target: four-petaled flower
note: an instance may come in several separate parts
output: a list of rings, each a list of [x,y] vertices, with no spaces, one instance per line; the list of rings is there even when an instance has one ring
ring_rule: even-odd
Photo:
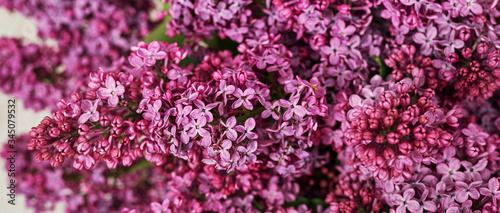
[[[240,132],[244,133],[238,138],[237,143],[239,143],[245,139],[246,138],[252,139],[257,139],[258,137],[258,135],[252,131],[255,127],[256,123],[254,118],[250,118],[246,120],[244,126],[240,125],[236,126],[234,129],[239,132]]]
[[[402,197],[400,194],[394,194],[392,197],[394,204],[398,206],[396,210],[396,213],[406,213],[406,209],[410,210],[412,212],[418,211],[420,209],[420,205],[419,204],[416,200],[412,199],[415,194],[415,193],[414,189],[408,189],[404,192]]]
[[[88,121],[89,120],[93,122],[95,122],[99,120],[99,111],[97,111],[97,108],[99,104],[99,100],[94,101],[94,103],[88,100],[83,100],[81,103],[81,109],[83,113],[80,116],[77,123],[82,124]]]
[[[151,210],[155,213],[171,213],[171,210],[169,209],[170,203],[170,201],[167,197],[161,204],[157,202],[153,202],[150,204]]]
[[[500,199],[500,191],[498,190],[499,188],[499,182],[497,178],[496,177],[492,177],[488,182],[488,187],[486,188],[487,187],[480,188],[480,193],[485,196],[490,197],[493,201],[494,206],[497,206],[497,200]]]
[[[244,92],[239,88],[238,88],[234,91],[233,95],[238,98],[232,105],[232,108],[235,109],[241,106],[242,104],[246,109],[250,110],[253,110],[253,104],[249,101],[254,98],[255,92],[255,90],[251,88],[247,88]]]
[[[98,89],[97,94],[101,99],[107,99],[110,106],[113,107],[117,106],[117,105],[119,101],[118,95],[119,96],[123,95],[125,90],[124,86],[116,82],[114,78],[110,76],[109,75],[106,79],[104,89],[103,87]]]
[[[144,58],[144,64],[148,66],[153,66],[156,62],[156,60],[160,60],[165,58],[167,54],[166,53],[165,51],[161,51],[160,49],[160,45],[158,41],[154,41],[149,44],[147,49],[143,48],[138,48],[137,53],[138,55]]]

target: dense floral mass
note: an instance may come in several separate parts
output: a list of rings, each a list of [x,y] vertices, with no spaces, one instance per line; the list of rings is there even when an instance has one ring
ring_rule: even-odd
[[[167,10],[157,13],[167,27],[150,42],[139,41],[127,47],[128,53],[90,51],[75,55],[75,61],[90,63],[98,68],[83,71],[76,67],[66,67],[71,72],[78,73],[80,84],[72,91],[61,91],[52,114],[20,139],[26,146],[23,157],[22,192],[30,198],[28,203],[38,211],[48,210],[59,201],[66,202],[68,212],[398,212],[500,212],[499,154],[500,144],[500,34],[498,1],[476,0],[429,1],[398,0],[394,1],[276,0],[256,1],[164,0]],[[34,47],[5,42],[16,55],[2,69],[2,73],[15,73],[20,69],[30,75],[37,70],[19,60]],[[104,26],[107,22],[99,18],[102,13],[114,9],[120,14],[121,3],[111,1],[109,9],[98,10],[89,1],[86,25],[98,20]],[[147,29],[146,21],[118,15],[114,20],[130,30]],[[113,24],[99,29],[106,36],[120,26]],[[111,54],[111,64],[100,64],[101,55]],[[70,84],[67,77],[54,76],[61,85]],[[69,20],[78,15],[68,12],[60,15]],[[47,88],[54,85],[32,81]],[[112,44],[119,38],[107,37]],[[40,11],[27,3],[27,9]],[[180,38],[174,42],[165,36]],[[40,60],[62,60],[55,57]]]

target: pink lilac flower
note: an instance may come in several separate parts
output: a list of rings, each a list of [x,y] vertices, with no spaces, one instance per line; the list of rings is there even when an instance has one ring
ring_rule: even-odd
[[[103,99],[107,99],[108,100],[108,104],[112,107],[114,107],[118,104],[119,100],[119,96],[123,95],[125,91],[125,90],[124,86],[116,82],[114,78],[110,76],[109,75],[106,79],[105,83],[105,87],[101,88],[97,91],[98,96]]]
[[[499,182],[497,178],[491,178],[488,182],[488,187],[483,187],[479,190],[481,194],[487,197],[491,197],[491,198],[493,202],[494,206],[497,206],[497,200],[500,199],[500,192],[498,191],[499,187]]]
[[[396,210],[397,213],[402,213],[406,212],[406,208],[407,209],[411,211],[416,211],[419,209],[419,205],[417,201],[413,199],[415,192],[413,189],[406,189],[408,190],[404,191],[403,196],[402,196],[398,194],[393,195],[392,199],[394,200],[394,204],[398,206]]]
[[[456,199],[459,203],[463,203],[468,200],[469,197],[473,199],[478,199],[480,195],[478,190],[477,189],[478,187],[482,185],[482,181],[476,181],[469,184],[459,181],[455,182],[457,189],[455,192],[456,194]]]
[[[143,57],[145,65],[150,66],[154,65],[156,62],[156,60],[160,60],[165,58],[166,56],[166,52],[160,50],[160,45],[158,41],[153,41],[148,45],[147,49],[145,48],[140,48],[137,50],[137,54],[142,57]]]
[[[157,202],[153,202],[149,205],[151,205],[151,210],[155,213],[169,213],[172,211],[169,209],[170,203],[170,201],[167,197],[161,204]]]
[[[78,123],[82,124],[88,121],[89,120],[93,122],[95,122],[99,120],[99,111],[97,111],[97,108],[99,104],[99,100],[97,100],[92,103],[91,101],[87,100],[83,100],[81,103],[81,107],[82,113],[79,118],[78,121]]]
[[[256,125],[255,119],[254,118],[250,118],[246,120],[244,126],[240,125],[236,126],[234,129],[239,132],[240,132],[244,133],[238,138],[237,142],[239,143],[245,139],[247,138],[250,139],[255,139],[259,136],[256,133],[252,132]]]

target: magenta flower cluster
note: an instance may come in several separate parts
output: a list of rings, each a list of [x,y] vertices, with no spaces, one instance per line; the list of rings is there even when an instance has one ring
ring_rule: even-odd
[[[67,201],[68,211],[89,212],[424,212],[500,212],[500,153],[500,47],[497,21],[500,16],[498,1],[472,0],[420,0],[372,1],[284,0],[250,1],[170,0],[164,2],[170,10],[158,13],[159,18],[166,18],[166,36],[183,35],[180,43],[162,41],[162,37],[149,43],[139,41],[129,48],[126,61],[114,60],[113,68],[97,68],[89,72],[78,91],[61,97],[52,116],[47,117],[24,138],[27,147],[24,167],[30,172],[22,176],[26,181],[26,187],[36,187],[38,191],[22,191],[30,196],[40,193],[45,200],[34,203],[36,210],[45,210],[44,202]],[[35,159],[43,163],[31,166]],[[35,153],[30,159],[29,150]]]
[[[153,3],[149,1],[117,1],[113,0],[97,1],[31,1],[21,0],[17,1],[1,0],[0,5],[12,12],[18,12],[31,19],[38,29],[37,34],[42,44],[28,44],[19,38],[1,38],[0,42],[2,46],[0,64],[0,89],[3,93],[12,94],[17,98],[24,101],[26,107],[33,109],[37,111],[47,108],[53,111],[58,109],[54,103],[63,97],[67,97],[86,86],[89,74],[101,67],[112,70],[124,63],[124,56],[132,45],[148,34],[153,24],[149,19],[149,13],[153,8]],[[54,45],[46,46],[52,41]],[[23,35],[30,32],[23,31]]]

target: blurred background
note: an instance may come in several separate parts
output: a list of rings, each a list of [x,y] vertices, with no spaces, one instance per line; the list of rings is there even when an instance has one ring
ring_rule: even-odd
[[[32,43],[38,43],[36,28],[35,22],[22,16],[20,13],[12,13],[0,7],[0,37],[13,37],[22,38],[25,42]],[[20,212],[25,213],[34,212],[33,210],[26,207],[26,200],[25,196],[18,193],[16,195],[15,206],[8,203],[9,198],[8,196],[7,183],[10,179],[7,179],[7,173],[4,168],[5,160],[2,156],[0,159],[0,212],[7,213],[15,213]],[[28,133],[32,127],[38,125],[44,116],[51,115],[47,109],[36,113],[31,110],[24,109],[23,103],[19,100],[16,100],[16,135],[20,135],[23,133]],[[9,99],[13,99],[14,97],[0,93],[0,141],[2,148],[7,141],[7,103]],[[60,203],[53,212],[63,212],[64,208],[64,204]],[[16,173],[20,173],[23,171],[16,171]]]

